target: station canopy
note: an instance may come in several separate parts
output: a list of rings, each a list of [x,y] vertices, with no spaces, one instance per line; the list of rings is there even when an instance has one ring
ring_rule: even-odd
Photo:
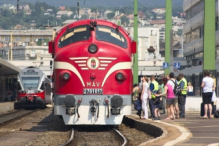
[[[20,69],[7,61],[1,58],[0,59],[0,75],[6,75],[4,76],[11,75],[16,75],[22,70]]]

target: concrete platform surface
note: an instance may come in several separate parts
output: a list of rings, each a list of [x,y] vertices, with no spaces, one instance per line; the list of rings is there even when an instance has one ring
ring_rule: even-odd
[[[166,120],[160,120],[163,122],[169,123],[171,124],[180,126],[186,128],[192,135],[192,137],[183,142],[179,144],[176,145],[178,146],[192,146],[196,145],[201,146],[206,146],[212,144],[217,144],[214,146],[218,146],[219,144],[219,120],[218,118],[210,119],[201,119],[199,114],[186,114],[186,118],[184,118],[173,120],[168,121]],[[162,115],[162,119],[164,119],[166,116],[167,115]]]
[[[140,120],[137,115],[134,114],[130,117],[136,117],[133,119],[147,123],[154,124],[152,125],[158,126],[163,129],[165,129],[164,135],[162,135],[162,139],[160,136],[157,141],[158,142],[148,143],[144,145],[153,145],[173,146],[171,145],[180,146],[219,146],[219,118],[209,119],[202,119],[199,114],[189,113],[191,114],[186,114],[186,116],[187,117],[173,120],[163,120],[165,119],[167,115],[166,114],[162,114],[161,116],[161,120],[157,120],[155,121],[151,119],[144,120]],[[174,139],[168,136],[173,136],[174,134],[175,138]]]
[[[3,114],[8,112],[14,110],[14,102],[12,101],[10,102],[0,102],[0,114]]]

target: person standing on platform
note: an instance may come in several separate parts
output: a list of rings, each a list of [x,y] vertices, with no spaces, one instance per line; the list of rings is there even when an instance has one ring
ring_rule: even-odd
[[[150,81],[151,79],[150,87],[151,95],[151,99],[149,99],[149,106],[151,114],[151,118],[155,118],[155,114],[154,113],[155,108],[156,104],[155,106],[156,97],[155,94],[157,93],[159,89],[159,85],[155,79],[155,76],[153,75],[151,75]]]
[[[161,95],[162,101],[162,107],[163,113],[161,114],[165,114],[166,112],[166,98],[164,94],[162,97]],[[163,94],[164,92],[164,86],[163,81],[160,81],[159,84],[159,94]]]
[[[201,117],[207,119],[208,118],[207,114],[209,109],[209,118],[214,118],[214,116],[212,114],[212,108],[211,101],[213,93],[213,89],[215,89],[214,80],[210,77],[210,73],[208,71],[204,71],[204,76],[205,76],[202,81],[201,87],[203,88],[203,94],[202,98],[203,96],[204,111],[204,115],[205,116]]]
[[[167,78],[163,78],[164,86],[165,84],[164,89],[164,93],[160,94],[156,94],[156,96],[161,96],[166,95],[167,99],[167,111],[168,115],[167,113],[167,118],[164,120],[172,120],[170,119],[174,120],[175,118],[173,106],[175,97],[174,92],[172,86],[173,85],[168,84],[168,80]]]
[[[149,95],[148,94],[149,86],[148,82],[148,78],[147,77],[143,77],[143,87],[141,97],[142,105],[143,115],[144,113],[143,117],[144,119],[148,119],[148,114],[147,103]]]
[[[189,96],[193,96],[193,87],[191,83],[189,81],[188,83],[187,89],[188,95]]]
[[[215,78],[211,73],[210,76],[213,80],[214,82],[214,88],[212,90],[212,100],[211,98],[212,106],[212,115],[214,115],[216,111],[217,99],[215,91],[216,87],[216,79]]]
[[[178,85],[180,86],[181,90],[181,94],[178,98],[179,112],[180,112],[179,114],[180,118],[185,118],[185,106],[186,102],[187,88],[187,83],[186,79],[185,79],[183,74],[181,72],[179,75],[180,82],[179,80]]]
[[[167,83],[167,84],[171,85],[173,90],[174,90],[175,86],[176,83],[177,85],[177,82],[175,78],[174,79],[174,74],[172,71],[169,75],[169,79]],[[176,114],[176,118],[179,118],[179,113],[178,100],[178,96],[175,96],[173,105],[173,109],[174,109]]]
[[[134,84],[133,91],[133,102],[139,98],[139,89],[138,84]]]
[[[143,77],[142,76],[139,85],[138,85],[138,89],[139,89],[139,96],[138,95],[139,98],[141,103],[141,99],[140,98],[141,98],[141,95],[142,95],[142,90],[143,90]],[[137,114],[141,118],[141,110],[138,110]],[[141,104],[142,104],[142,103]]]

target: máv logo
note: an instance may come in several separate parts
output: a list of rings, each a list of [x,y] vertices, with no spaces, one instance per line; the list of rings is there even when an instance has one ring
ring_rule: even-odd
[[[87,66],[91,69],[97,69],[98,68],[100,63],[98,59],[94,57],[90,57],[92,58],[89,58],[87,62]]]

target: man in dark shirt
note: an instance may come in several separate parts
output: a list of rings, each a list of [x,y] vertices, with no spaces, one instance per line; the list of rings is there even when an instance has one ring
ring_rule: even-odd
[[[185,106],[186,102],[187,88],[187,83],[186,79],[185,79],[183,74],[181,73],[180,72],[179,77],[180,81],[178,83],[181,89],[181,94],[178,98],[179,112],[180,119],[181,118],[185,118]]]

